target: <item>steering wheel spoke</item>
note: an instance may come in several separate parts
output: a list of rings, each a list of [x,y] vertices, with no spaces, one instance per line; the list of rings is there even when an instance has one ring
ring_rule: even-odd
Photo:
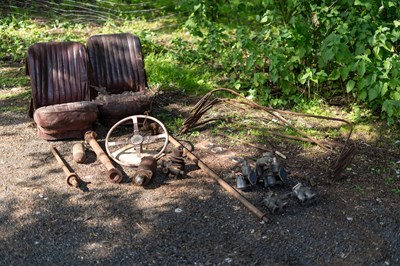
[[[143,143],[147,144],[154,143],[163,138],[166,139],[168,139],[168,134],[164,133],[161,134],[148,136],[143,137],[145,138],[144,139]]]
[[[134,135],[140,134],[139,133],[138,121],[137,116],[131,116],[133,125],[133,131]]]
[[[116,141],[108,142],[108,144],[110,147],[113,146],[126,145],[130,143],[129,140],[120,140]]]

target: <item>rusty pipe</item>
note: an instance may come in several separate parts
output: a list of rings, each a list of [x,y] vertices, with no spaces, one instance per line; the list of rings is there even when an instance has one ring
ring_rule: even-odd
[[[169,140],[174,146],[178,147],[182,147],[185,152],[187,157],[190,159],[218,183],[222,187],[233,197],[240,201],[240,202],[254,214],[265,222],[268,222],[268,217],[267,219],[266,213],[264,213],[251,203],[236,190],[231,186],[224,180],[222,179],[203,162],[198,158],[178,141],[169,134]]]
[[[118,169],[114,167],[112,163],[108,157],[98,143],[96,139],[97,138],[97,134],[93,131],[87,131],[84,136],[86,143],[88,143],[96,154],[101,163],[106,167],[107,171],[107,177],[110,181],[114,183],[118,183],[121,182],[122,178],[122,174]]]
[[[50,150],[56,159],[59,165],[62,169],[64,172],[66,176],[66,181],[69,186],[76,187],[76,188],[80,186],[81,180],[80,179],[76,173],[70,171],[68,167],[66,165],[58,152],[53,146],[49,145],[50,149]]]

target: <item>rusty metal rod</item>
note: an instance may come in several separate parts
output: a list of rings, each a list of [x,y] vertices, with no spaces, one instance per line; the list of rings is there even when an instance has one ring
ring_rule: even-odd
[[[183,148],[187,157],[195,163],[204,171],[211,177],[222,187],[233,197],[240,201],[243,205],[259,218],[268,223],[268,219],[266,213],[264,213],[251,203],[236,190],[231,186],[224,180],[222,179],[203,162],[177,140],[170,135],[169,136],[169,140],[174,146]]]
[[[76,187],[76,188],[80,186],[81,180],[80,179],[76,173],[70,171],[68,167],[66,165],[58,152],[53,146],[49,145],[50,149],[50,150],[56,159],[59,165],[62,169],[64,172],[66,176],[66,181],[69,186]]]
[[[88,143],[96,154],[101,163],[106,167],[107,171],[107,177],[110,181],[114,183],[118,183],[121,182],[122,178],[123,177],[121,172],[116,168],[115,168],[110,160],[98,143],[96,139],[97,138],[97,134],[93,131],[87,131],[84,136],[86,143]]]

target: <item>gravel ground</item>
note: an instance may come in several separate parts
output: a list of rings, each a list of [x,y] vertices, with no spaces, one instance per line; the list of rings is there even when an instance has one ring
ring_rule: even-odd
[[[284,214],[269,214],[270,223],[262,222],[237,201],[229,196],[224,190],[193,163],[187,160],[188,175],[180,179],[167,178],[160,170],[149,187],[144,188],[131,186],[130,177],[134,169],[118,166],[125,175],[121,184],[112,184],[105,179],[105,170],[92,151],[87,151],[88,157],[85,164],[77,164],[72,161],[71,147],[79,140],[48,142],[38,139],[35,128],[23,113],[3,112],[0,116],[1,135],[0,158],[0,265],[284,265],[400,265],[400,221],[399,195],[392,191],[400,170],[400,153],[393,140],[369,140],[367,132],[357,137],[358,153],[348,167],[344,179],[334,181],[327,177],[325,168],[327,155],[313,146],[280,146],[289,158],[281,161],[291,172],[290,177],[294,185],[298,181],[311,185],[317,196],[316,202],[309,206],[301,206],[291,200]],[[201,131],[200,136],[190,138],[196,147],[195,153],[221,177],[234,186],[232,171],[239,168],[226,154],[251,158],[261,154],[256,149],[218,137],[211,137],[211,128]],[[86,184],[82,190],[67,186],[63,174],[49,150],[49,143],[57,148],[65,159]],[[250,191],[240,192],[260,209],[268,212],[262,201],[272,191],[258,186]],[[223,148],[226,153],[215,154],[198,143],[211,142]],[[107,129],[97,124],[94,129],[99,135],[99,142],[102,146]],[[180,105],[163,106],[165,112],[176,113]],[[290,190],[290,186],[271,190],[278,193]]]

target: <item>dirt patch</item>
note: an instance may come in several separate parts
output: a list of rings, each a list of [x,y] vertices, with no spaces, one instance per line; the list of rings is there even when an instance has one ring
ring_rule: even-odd
[[[105,177],[105,169],[90,149],[85,164],[73,163],[71,149],[79,140],[48,142],[38,139],[36,130],[24,113],[7,111],[0,114],[1,137],[0,224],[0,265],[7,265],[176,265],[398,265],[400,261],[400,223],[399,194],[400,150],[395,139],[377,135],[371,143],[362,133],[356,141],[358,153],[347,167],[341,180],[331,180],[326,171],[332,159],[328,153],[313,145],[308,145],[273,137],[262,143],[255,143],[250,132],[246,141],[282,152],[288,157],[279,161],[290,171],[290,183],[285,187],[267,188],[256,186],[242,194],[261,210],[268,212],[262,201],[270,194],[286,192],[299,181],[310,186],[317,194],[316,202],[309,206],[300,206],[294,201],[289,201],[286,212],[278,215],[268,214],[271,222],[264,224],[236,200],[231,198],[227,193],[192,162],[187,160],[187,176],[180,179],[168,178],[160,170],[149,187],[133,187],[130,182],[134,169],[117,166],[125,174],[121,184],[110,183]],[[216,133],[231,133],[211,124],[184,136],[196,147],[194,153],[227,182],[235,186],[234,172],[241,169],[233,157],[244,157],[253,162],[262,154],[262,150],[224,137]],[[164,93],[152,114],[159,119],[185,117],[196,100],[177,93]],[[49,144],[56,147],[71,167],[87,183],[84,190],[67,187],[63,174],[49,150]],[[96,123],[94,130],[99,134],[99,144],[103,145],[108,128]],[[210,142],[224,152],[214,152],[204,144]],[[210,112],[221,113],[225,109],[221,108]],[[244,118],[249,110],[241,110]]]

